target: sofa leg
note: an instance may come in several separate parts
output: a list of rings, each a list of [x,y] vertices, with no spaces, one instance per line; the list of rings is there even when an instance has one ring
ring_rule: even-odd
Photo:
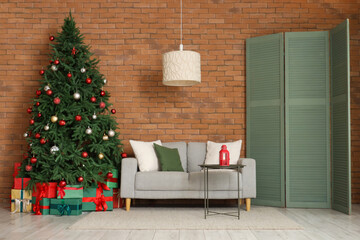
[[[130,209],[131,199],[130,198],[126,198],[126,211],[129,211]]]
[[[246,211],[250,211],[251,199],[250,198],[246,198]]]

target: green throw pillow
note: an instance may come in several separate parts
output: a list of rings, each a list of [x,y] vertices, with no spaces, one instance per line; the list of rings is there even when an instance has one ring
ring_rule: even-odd
[[[178,149],[174,149],[168,148],[154,143],[154,147],[155,151],[160,163],[162,172],[163,171],[179,171],[184,172],[183,168],[182,167]]]

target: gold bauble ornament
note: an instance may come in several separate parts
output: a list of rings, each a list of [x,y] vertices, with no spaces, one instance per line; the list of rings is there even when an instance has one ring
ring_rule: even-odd
[[[101,153],[98,155],[99,159],[103,159],[104,158],[104,154]]]
[[[105,141],[109,140],[109,138],[106,134],[105,136],[104,134],[103,139]]]
[[[56,121],[57,123],[58,117],[56,116],[52,116],[51,118],[51,122],[55,123]]]

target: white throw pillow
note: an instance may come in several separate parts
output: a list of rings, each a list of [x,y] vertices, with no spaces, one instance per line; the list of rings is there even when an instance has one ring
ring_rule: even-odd
[[[221,149],[221,145],[226,145],[230,155],[230,164],[237,164],[238,160],[240,157],[241,148],[242,144],[242,140],[237,140],[239,141],[224,143],[217,143],[210,141],[207,142],[207,151],[205,160],[205,164],[219,164],[219,152]]]
[[[130,139],[130,143],[134,152],[136,159],[137,159],[139,168],[141,172],[150,171],[159,171],[159,163],[153,145],[155,143],[159,145],[162,145],[161,141],[159,140],[151,142],[147,142],[131,140]]]

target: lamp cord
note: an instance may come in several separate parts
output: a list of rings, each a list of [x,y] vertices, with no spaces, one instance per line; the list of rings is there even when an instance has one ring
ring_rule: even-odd
[[[182,0],[180,0],[181,14],[180,30],[180,50],[182,51],[183,50],[182,39]]]

